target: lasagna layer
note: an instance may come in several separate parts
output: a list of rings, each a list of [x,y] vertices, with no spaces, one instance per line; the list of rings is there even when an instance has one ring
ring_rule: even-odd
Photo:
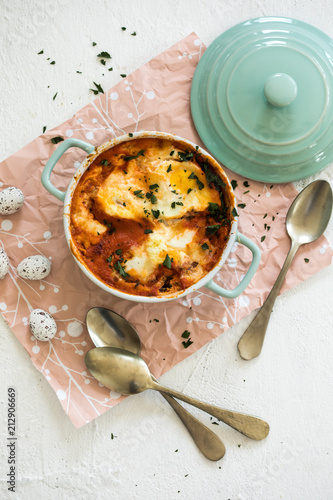
[[[144,138],[128,140],[100,154],[83,174],[73,194],[70,213],[70,224],[73,253],[97,278],[110,287],[129,294],[148,296],[161,296],[172,295],[193,285],[206,275],[218,262],[229,237],[232,217],[233,195],[223,180],[223,171],[210,164],[206,158],[181,143],[158,138]]]

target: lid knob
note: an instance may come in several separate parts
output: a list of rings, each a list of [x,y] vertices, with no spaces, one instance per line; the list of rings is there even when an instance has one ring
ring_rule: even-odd
[[[267,78],[264,87],[264,93],[266,98],[268,102],[274,106],[279,107],[283,107],[288,105],[292,103],[297,95],[297,85],[294,79],[290,76],[284,73],[276,73]]]

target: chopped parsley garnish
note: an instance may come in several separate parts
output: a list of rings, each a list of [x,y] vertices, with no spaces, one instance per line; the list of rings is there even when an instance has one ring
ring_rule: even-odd
[[[190,188],[187,190],[187,194],[188,194],[194,189]]]
[[[54,101],[55,100],[58,94],[58,93],[57,91],[55,95],[54,93],[53,100]]]
[[[160,214],[160,211],[158,210],[154,210],[152,209],[151,211],[153,216],[154,216],[155,219],[158,219]]]
[[[107,58],[111,58],[110,54],[107,52],[105,51],[100,52],[97,56],[98,57],[100,57],[105,59]]]
[[[124,156],[124,160],[126,161],[130,161],[130,160],[138,158],[140,156],[144,156],[144,150],[141,150],[135,155]]]
[[[249,187],[250,186],[248,182],[249,181],[244,181],[243,183],[244,187]]]
[[[121,77],[124,78],[128,75],[125,74],[120,74]]]
[[[92,83],[95,85],[96,89],[88,89],[91,91],[96,95],[99,93],[105,94],[104,93],[104,91],[100,84],[98,84],[95,82]]]
[[[92,42],[92,46],[96,46],[98,44],[96,42]]]
[[[181,337],[186,339],[190,337],[191,333],[187,330],[186,330],[182,333]]]
[[[170,156],[173,156],[175,151],[173,149],[170,153]]]
[[[43,134],[44,134],[47,128],[47,126],[43,126]]]
[[[121,249],[117,249],[115,252],[115,254],[120,255],[122,254],[122,250]]]
[[[126,29],[126,27],[121,27],[122,31],[125,31]]]
[[[144,232],[144,234],[149,234],[154,232],[150,229],[145,229]]]
[[[188,178],[191,179],[195,179],[197,183],[199,190],[202,190],[204,187],[204,185],[200,180],[197,175],[192,172]]]
[[[128,136],[132,138],[133,137],[133,133],[128,133]]]
[[[149,186],[149,189],[152,190],[159,188],[159,185],[157,184],[153,184]]]
[[[115,267],[116,271],[118,271],[120,275],[124,277],[124,278],[129,277],[129,275],[122,266],[119,261],[117,261],[114,267]]]
[[[104,158],[101,162],[101,165],[105,166],[109,165],[109,162],[105,159]]]
[[[167,172],[170,172],[172,170],[171,165],[171,163],[168,167]]]
[[[309,259],[308,258],[304,258],[305,263],[308,263],[309,261]]]
[[[174,202],[171,203],[171,208],[174,209],[176,208],[176,203]]]
[[[176,202],[176,205],[183,206],[185,205],[181,202]]]
[[[114,256],[110,255],[106,260],[108,260],[106,261],[110,263],[112,261],[112,257]]]
[[[210,249],[209,248],[209,247],[207,243],[205,243],[200,247],[204,250]]]
[[[76,73],[81,74],[83,73],[80,71],[76,71]]]
[[[152,204],[156,204],[157,203],[157,199],[155,195],[153,194],[151,194],[151,202]]]
[[[169,269],[171,269],[172,260],[174,259],[170,259],[169,255],[167,254],[163,263],[163,265]]]
[[[100,60],[101,64],[105,66],[106,64],[106,63],[105,59],[102,59]]]
[[[248,190],[243,193],[244,194],[250,193],[249,192],[249,190]]]
[[[265,213],[263,217],[264,220],[267,216],[267,213]]]
[[[56,63],[57,62],[53,61],[49,64],[51,65],[55,65]]]
[[[57,136],[52,138],[51,137],[51,142],[54,144],[58,144],[60,142],[64,141],[63,137]]]
[[[206,227],[206,232],[207,234],[211,234],[211,235],[216,233],[220,228],[222,226],[219,224],[215,224],[217,225],[211,225]]]
[[[45,53],[44,52],[43,48],[39,53],[38,51],[38,55]]]
[[[261,242],[263,242],[265,240],[266,236],[262,236],[261,238]]]
[[[136,32],[134,31],[135,32],[131,33],[132,36],[136,36]]]
[[[234,217],[238,217],[239,215],[236,208],[233,208],[232,211],[232,216]]]
[[[144,196],[142,192],[142,190],[137,190],[132,193],[139,198],[143,198]]]
[[[203,165],[203,168],[208,184],[213,183],[221,188],[225,187],[226,184],[224,182],[216,173],[212,171],[207,162],[206,161]]]
[[[209,204],[208,208],[209,212],[213,215],[220,210],[220,206],[219,205],[215,203],[209,202]]]
[[[193,158],[194,154],[195,153],[187,151],[183,152],[179,151],[178,154],[179,158],[181,162],[188,161],[189,161]]]
[[[238,207],[244,209],[246,206],[246,204],[242,203],[241,203],[237,205]]]
[[[238,185],[238,184],[237,180],[233,180],[232,179],[231,184],[234,191]]]

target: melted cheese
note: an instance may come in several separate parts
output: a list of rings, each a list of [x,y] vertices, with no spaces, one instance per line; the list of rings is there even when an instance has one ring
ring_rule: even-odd
[[[233,200],[233,195],[212,182],[208,182],[200,162],[200,156],[183,148],[181,144],[159,139],[138,139],[121,144],[101,154],[91,165],[81,178],[73,195],[71,207],[71,231],[75,254],[99,279],[111,286],[128,293],[146,295],[165,295],[174,293],[190,286],[200,280],[217,262],[226,243],[230,230],[230,222],[227,218],[221,223],[225,213],[221,207],[221,199],[227,207]],[[211,211],[212,207],[219,207],[219,215]],[[215,226],[219,227],[217,231],[206,230]]]

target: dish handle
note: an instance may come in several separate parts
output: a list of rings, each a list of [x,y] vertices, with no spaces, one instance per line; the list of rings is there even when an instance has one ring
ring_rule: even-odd
[[[50,178],[53,169],[58,161],[65,152],[71,147],[77,147],[82,149],[90,154],[95,150],[94,146],[88,143],[78,139],[73,138],[69,138],[62,142],[55,151],[47,162],[45,166],[41,176],[41,181],[44,188],[57,198],[62,201],[64,201],[65,195],[66,193],[58,189],[51,183]]]
[[[259,247],[249,239],[241,233],[237,232],[236,237],[236,241],[242,244],[251,250],[252,254],[252,261],[246,274],[243,279],[236,288],[231,290],[227,290],[221,287],[211,280],[205,285],[208,289],[221,296],[228,298],[234,298],[240,295],[245,289],[248,285],[255,273],[258,267],[260,262],[261,254]]]

